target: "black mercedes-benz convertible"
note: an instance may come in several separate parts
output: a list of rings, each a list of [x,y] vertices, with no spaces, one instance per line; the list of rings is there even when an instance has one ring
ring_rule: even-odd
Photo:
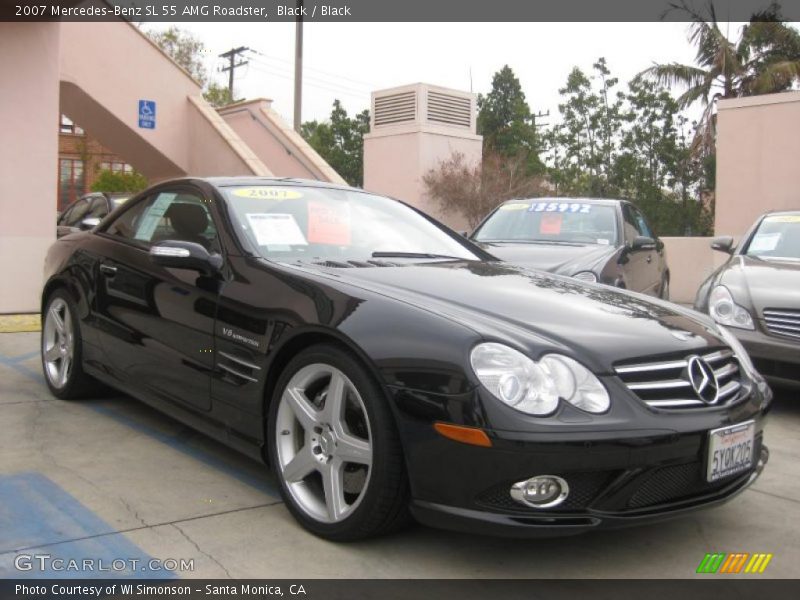
[[[129,394],[254,457],[271,463],[288,507],[302,525],[319,536],[342,541],[390,532],[413,517],[428,525],[510,536],[558,535],[670,517],[726,501],[752,483],[768,459],[762,431],[772,394],[735,337],[707,316],[646,296],[502,263],[471,242],[406,204],[356,189],[290,179],[243,178],[187,179],[162,183],[129,200],[90,231],[66,235],[49,249],[42,300],[41,360],[52,394],[66,400],[88,396],[98,381]]]

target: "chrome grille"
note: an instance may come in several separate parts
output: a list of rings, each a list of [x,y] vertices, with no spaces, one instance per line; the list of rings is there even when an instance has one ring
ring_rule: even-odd
[[[769,333],[796,339],[800,339],[800,310],[790,309],[774,309],[770,308],[763,311],[765,325]]]
[[[673,359],[648,362],[628,363],[615,365],[615,371],[629,389],[650,407],[666,409],[679,409],[726,405],[736,401],[739,397],[742,390],[739,362],[728,347],[696,355],[692,354]],[[711,367],[716,377],[719,391],[716,400],[710,403],[699,398],[692,385],[688,371],[689,362],[693,355],[702,359]]]

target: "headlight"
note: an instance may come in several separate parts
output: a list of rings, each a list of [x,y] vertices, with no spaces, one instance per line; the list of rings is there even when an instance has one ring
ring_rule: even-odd
[[[538,363],[510,347],[497,343],[484,343],[476,346],[471,353],[471,365],[481,383],[498,399],[509,406],[524,413],[540,416],[550,414],[556,410],[560,398],[587,412],[600,413],[607,411],[610,405],[610,398],[602,383],[584,366],[568,357],[556,354],[547,354]]]
[[[723,339],[732,349],[743,369],[750,378],[759,381],[763,379],[756,369],[746,350],[733,333],[722,326],[718,326],[719,331]]]
[[[743,307],[735,303],[731,294],[727,287],[723,285],[717,285],[711,292],[709,299],[709,313],[716,322],[724,325],[753,330],[754,326],[752,318],[749,312]]]
[[[597,283],[598,279],[595,273],[591,271],[582,271],[573,275],[574,278],[584,282]]]

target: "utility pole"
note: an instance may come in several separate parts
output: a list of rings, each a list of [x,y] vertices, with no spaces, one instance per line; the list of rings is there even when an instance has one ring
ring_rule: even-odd
[[[534,127],[541,127],[546,126],[546,123],[538,123],[537,120],[543,118],[550,117],[550,111],[548,108],[547,113],[540,111],[532,116],[534,121]]]
[[[296,132],[300,133],[301,129],[302,85],[302,66],[303,44],[303,20],[302,18],[303,0],[297,0],[297,15],[296,23],[295,56],[294,91],[294,128]]]
[[[229,84],[228,86],[231,102],[235,101],[234,94],[234,70],[239,67],[246,65],[250,61],[242,61],[236,62],[236,56],[250,49],[246,47],[237,47],[219,55],[220,58],[228,59],[229,65],[221,69],[222,72],[229,71]]]

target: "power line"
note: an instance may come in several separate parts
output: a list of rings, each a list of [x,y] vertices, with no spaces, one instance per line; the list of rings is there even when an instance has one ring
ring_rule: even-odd
[[[344,96],[348,96],[352,98],[357,98],[362,101],[369,97],[369,92],[360,92],[356,90],[350,91],[341,88],[337,88],[311,81],[305,81],[306,85],[331,92],[331,93]],[[280,78],[291,81],[293,79],[292,75],[269,70],[258,64],[253,63],[249,66],[260,73]]]
[[[226,52],[219,55],[219,58],[228,59],[229,64],[221,69],[222,72],[229,71],[229,83],[228,88],[231,101],[234,101],[234,73],[235,69],[248,64],[247,60],[236,62],[236,57],[250,49],[242,46],[237,48],[233,48]]]
[[[377,86],[373,83],[347,77],[336,73],[313,67],[304,64],[304,70],[313,71],[322,75],[335,78],[338,80],[343,80],[364,88],[370,91],[374,90]],[[249,52],[263,58],[263,60],[271,60],[281,62],[289,65],[293,65],[291,61],[275,56],[270,56],[264,53],[251,48]]]
[[[347,86],[331,81],[314,76],[305,75],[304,80],[310,84],[316,83],[348,92],[353,92],[367,95],[371,92],[365,88],[360,89]],[[287,74],[291,73],[290,69],[281,66],[269,64],[256,59],[251,60],[251,66],[265,72]]]

